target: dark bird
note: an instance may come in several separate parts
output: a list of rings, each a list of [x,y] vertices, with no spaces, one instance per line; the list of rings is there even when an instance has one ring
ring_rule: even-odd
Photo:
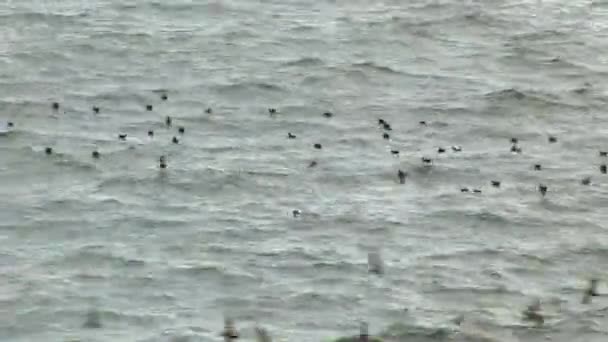
[[[548,139],[549,143],[555,143],[557,142],[557,138],[554,136],[549,136]]]
[[[52,107],[54,111],[55,109],[55,111],[59,109],[60,106],[58,102],[53,102]]]
[[[432,159],[424,157],[421,158],[421,159],[423,163],[423,164],[428,165],[432,165]]]
[[[584,185],[589,185],[591,182],[591,177],[585,177],[581,180],[581,184]]]
[[[540,184],[539,183],[538,190],[544,198],[545,194],[546,195],[548,188],[546,185]]]
[[[397,150],[391,150],[391,154],[394,155],[399,155],[399,151]]]
[[[451,146],[451,147],[454,152],[458,152],[462,151],[462,147],[457,145],[453,146]]]
[[[382,259],[379,253],[377,252],[371,252],[369,253],[368,254],[368,272],[380,275],[384,274],[384,268]]]
[[[322,145],[318,143],[316,143],[313,145],[315,149],[321,149],[322,147]]]
[[[99,159],[100,157],[100,153],[97,151],[93,151],[92,153],[92,157],[95,159]]]
[[[540,164],[535,164],[534,166],[534,170],[539,171],[542,169],[542,165]]]
[[[419,121],[419,125],[426,126],[427,124],[427,122],[425,121]]]
[[[165,120],[166,127],[167,126],[169,127],[172,126],[172,118],[169,116],[167,116]]]
[[[600,151],[599,154],[599,156],[604,157],[608,156],[608,151]]]
[[[384,130],[391,131],[392,129],[391,125],[385,122],[383,125]]]
[[[288,139],[295,139],[296,137],[296,135],[295,135],[290,132],[288,132]]]
[[[180,134],[184,134],[185,132],[185,128],[182,126],[181,125],[178,129],[178,131]]]
[[[124,140],[122,141],[126,140],[127,136],[127,134],[119,134],[118,136],[119,140]]]
[[[440,146],[437,150],[438,153],[444,153],[446,151],[445,148],[441,147]]]
[[[164,92],[161,96],[161,100],[165,101],[168,100],[168,95],[165,93]]]
[[[178,138],[174,136],[172,139],[172,143],[176,144],[180,143],[179,142]]]
[[[165,169],[167,168],[167,164],[165,156],[161,156],[159,160],[159,166],[161,169]]]
[[[513,136],[510,140],[513,145],[518,144],[518,139],[514,137]]]
[[[212,113],[212,109],[211,108],[207,108],[205,111],[205,113],[210,114]]]
[[[146,110],[148,111],[152,111],[153,110],[153,106],[151,105],[146,105]]]
[[[522,153],[522,149],[516,145],[514,145],[516,144],[512,145],[510,151],[514,153]]]
[[[379,118],[378,120],[378,124],[381,125],[387,124],[385,123],[387,122],[383,119]]]
[[[407,173],[401,170],[398,170],[398,176],[400,184],[404,184],[407,176]]]
[[[500,181],[492,180],[491,183],[492,186],[497,188],[501,186],[501,182]]]
[[[591,279],[588,288],[585,290],[584,295],[582,300],[582,304],[589,304],[591,301],[592,297],[600,296],[600,295],[597,291],[597,287],[599,280],[597,279]]]
[[[225,318],[224,323],[224,329],[221,335],[223,336],[225,341],[231,341],[239,338],[239,335],[234,325],[234,321],[233,320],[229,318]]]
[[[601,166],[600,164],[600,171],[602,174],[606,174],[607,172],[607,166],[606,164],[602,164]]]
[[[387,133],[383,133],[383,139],[388,140],[390,139],[390,135]]]
[[[524,310],[523,314],[523,318],[525,321],[529,321],[533,322],[538,326],[544,324],[544,318],[541,312],[540,311],[540,300],[537,300],[536,302],[528,306],[526,310]]]
[[[47,147],[45,148],[45,152],[47,155],[51,155],[53,153],[53,149],[51,147]]]
[[[323,112],[323,116],[327,118],[329,118],[333,117],[333,113],[329,112],[325,112],[324,114]]]
[[[464,187],[459,190],[464,193],[466,192],[469,192],[470,190],[466,187]]]
[[[7,122],[7,127],[9,128],[13,128],[14,127],[14,123],[12,122]]]
[[[153,137],[154,135],[154,134],[153,130],[148,130],[148,134],[147,132],[148,137]]]
[[[481,193],[483,192],[479,189],[473,189],[473,193]]]
[[[294,218],[299,216],[301,213],[302,212],[298,209],[294,209],[292,212],[292,214]]]
[[[95,106],[93,107],[92,108],[94,113],[97,114],[100,112],[100,108],[96,106]]]
[[[317,166],[317,162],[316,161],[312,161],[310,162],[308,167],[311,168]]]
[[[270,115],[273,115],[277,113],[277,112],[275,108],[269,108],[268,111]]]

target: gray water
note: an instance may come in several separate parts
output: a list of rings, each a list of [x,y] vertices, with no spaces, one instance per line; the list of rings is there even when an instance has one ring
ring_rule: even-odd
[[[235,317],[244,340],[252,340],[254,324],[265,326],[278,341],[319,341],[357,333],[360,319],[369,321],[371,332],[404,341],[478,341],[491,334],[498,341],[606,341],[608,300],[598,297],[590,305],[581,305],[582,291],[589,277],[601,277],[608,260],[607,207],[608,177],[599,173],[600,150],[607,150],[608,3],[604,1],[499,1],[417,0],[413,1],[279,0],[188,1],[110,0],[82,1],[0,0],[0,123],[15,122],[14,131],[0,139],[0,341],[219,341],[224,315]],[[534,299],[540,297],[547,320],[542,328],[521,320],[521,312]],[[381,277],[367,273],[367,252],[377,249],[383,254],[387,274]],[[88,310],[97,310],[103,323],[99,330],[82,327]],[[390,140],[384,140],[376,120],[384,117],[393,127]],[[510,154],[510,137],[518,137],[524,153]],[[550,187],[544,200],[535,189],[540,182]],[[398,184],[397,169],[409,172],[406,184]],[[477,328],[450,321],[461,314]],[[158,158],[166,154],[169,168],[159,171]],[[482,194],[460,193],[463,186],[482,189]],[[431,169],[421,165],[422,156],[435,158]],[[171,129],[163,124],[166,115],[174,117]],[[501,188],[490,187],[490,180],[502,180]],[[587,187],[579,182],[586,175],[593,178]],[[278,108],[276,117],[268,116],[268,107]],[[450,145],[462,145],[462,153],[449,150]],[[102,155],[98,161],[90,157],[96,148]],[[118,141],[118,133],[128,133],[127,141]],[[549,134],[558,137],[557,144],[546,141]],[[533,171],[534,163],[543,163],[543,171]],[[435,151],[440,145],[449,149],[442,155]],[[391,156],[390,149],[400,149],[400,157]],[[54,100],[62,106],[53,112]],[[187,129],[180,137],[177,126]],[[47,145],[55,154],[45,155]]]

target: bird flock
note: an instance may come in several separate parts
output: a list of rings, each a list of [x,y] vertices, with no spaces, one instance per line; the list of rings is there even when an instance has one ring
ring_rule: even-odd
[[[544,324],[544,317],[541,311],[541,300],[536,300],[523,311],[523,320],[539,325]],[[369,252],[368,257],[368,271],[379,276],[384,275],[385,269],[379,252]],[[224,325],[224,330],[221,334],[225,341],[232,341],[240,338],[233,319],[225,318]],[[599,279],[591,279],[583,295],[582,304],[590,304],[592,297],[600,296],[597,290]],[[367,323],[361,322],[359,337],[343,338],[336,341],[370,341]],[[91,328],[98,328],[102,326],[99,314],[94,311],[89,311],[84,327]],[[391,140],[392,125],[386,120],[379,117],[377,124],[382,131],[382,139]],[[271,341],[270,335],[266,329],[256,326],[256,337],[259,342],[267,342]],[[520,155],[523,151],[517,138],[513,136],[510,140],[511,145],[510,152]],[[461,146],[456,145],[448,147],[437,147],[436,154],[445,154],[449,148],[454,154],[463,151]],[[179,144],[181,140],[177,137],[186,133],[186,128],[180,125],[177,129],[177,134],[171,138],[171,144]],[[397,174],[398,183],[405,184],[409,173],[399,168]],[[166,155],[161,155],[158,160],[159,169],[163,170],[169,168]],[[6,135],[14,129],[15,123],[8,121],[5,129],[0,130],[1,135]],[[537,190],[544,198],[549,190],[547,185],[541,183],[537,185]],[[421,157],[422,166],[430,167],[434,165],[432,157]],[[481,189],[475,188],[461,187],[460,192],[482,193]],[[173,119],[169,116],[165,116],[164,125],[169,128],[173,126]],[[268,113],[272,118],[280,114],[276,108],[268,108]],[[501,187],[502,182],[498,180],[490,180],[490,186],[497,188]],[[599,167],[600,174],[607,174],[607,163],[602,163]],[[591,185],[591,177],[585,177],[579,182],[583,185]],[[44,148],[44,154],[51,155],[55,152],[52,147],[48,146]],[[95,150],[90,153],[92,158],[97,159],[101,158],[101,153]],[[547,139],[548,143],[552,144],[558,141],[557,137],[550,135]],[[540,164],[535,164],[531,168],[539,173],[544,167]],[[303,213],[299,209],[295,209],[291,212],[295,219]],[[118,140],[123,141],[127,139],[127,133],[118,133]],[[59,110],[61,105],[57,102],[53,102],[51,107],[55,111]],[[325,112],[321,115],[328,119],[333,118],[334,114],[330,112]],[[91,111],[98,115],[101,111],[101,107],[93,106]],[[399,156],[400,151],[392,148],[389,152],[394,156]],[[162,101],[168,101],[168,94],[163,93],[159,96]],[[145,107],[145,111],[153,111],[154,106],[148,103]],[[608,151],[599,151],[599,157],[608,157]],[[324,147],[319,143],[314,143],[312,147],[319,150]],[[295,134],[288,132],[287,139],[297,139]],[[149,138],[154,138],[154,130],[148,130],[147,134]],[[314,160],[309,163],[308,168],[317,166],[318,162]],[[419,121],[419,126],[427,126],[427,121]],[[213,112],[211,108],[206,108],[205,113],[209,114]],[[374,337],[370,340],[379,340]],[[458,320],[458,325],[463,320]]]

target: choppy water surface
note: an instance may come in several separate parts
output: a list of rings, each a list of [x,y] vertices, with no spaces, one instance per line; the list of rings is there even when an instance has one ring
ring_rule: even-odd
[[[0,337],[1,341],[218,341],[224,313],[235,317],[245,340],[252,339],[255,322],[267,327],[277,340],[316,341],[357,333],[359,319],[369,320],[371,331],[405,341],[472,341],[491,336],[500,341],[606,341],[608,301],[598,297],[589,305],[581,305],[581,292],[590,276],[603,277],[608,258],[606,219],[608,176],[600,174],[600,150],[607,150],[607,99],[608,3],[585,1],[301,1],[185,1],[4,1],[0,3],[0,123],[14,121],[16,130],[0,139]],[[543,301],[546,324],[538,329],[521,320],[521,310],[537,296]],[[367,252],[380,248],[387,266],[384,277],[367,275]],[[98,309],[103,325],[100,329],[83,328],[86,311]],[[384,140],[376,121],[381,117],[392,123],[391,140]],[[462,313],[476,324],[459,327],[450,321]],[[524,153],[510,154],[510,137],[518,137]],[[163,173],[158,170],[159,155],[166,155],[170,167]],[[397,184],[397,169],[408,171],[406,185]],[[535,189],[540,182],[550,187],[544,201]],[[419,158],[434,157],[434,167],[424,169]],[[460,193],[463,186],[482,189],[482,194]],[[163,126],[166,115],[173,116],[173,128]],[[502,188],[491,188],[490,180],[502,180]],[[276,118],[268,116],[268,107],[278,108]],[[579,184],[585,176],[593,177],[589,186]],[[449,150],[450,145],[462,145],[462,153]],[[90,157],[96,148],[102,155],[98,161]],[[55,149],[51,157],[44,154],[46,145]],[[59,101],[61,109],[54,113],[51,102]],[[547,143],[548,134],[557,136],[557,143]],[[127,141],[118,141],[118,133],[128,133]],[[290,215],[295,208],[302,211],[300,218]],[[391,156],[390,149],[400,149],[399,157]],[[438,156],[438,146],[449,148]]]

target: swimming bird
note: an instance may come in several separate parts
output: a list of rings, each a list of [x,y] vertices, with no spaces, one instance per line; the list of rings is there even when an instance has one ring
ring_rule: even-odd
[[[600,164],[600,171],[602,174],[606,174],[607,172],[607,166],[606,164],[602,164],[601,166]]]
[[[278,111],[274,108],[269,108],[268,111],[271,116],[276,114],[277,112]]]
[[[302,211],[298,209],[294,209],[292,212],[292,214],[294,218],[300,216],[301,212]]]
[[[432,160],[431,158],[423,157],[421,159],[423,163],[423,164],[428,166],[432,165]]]
[[[378,120],[378,124],[381,125],[387,124],[385,123],[387,122],[383,119],[379,118]]]
[[[185,128],[182,126],[181,125],[178,129],[178,131],[180,134],[184,134],[185,132]]]
[[[518,138],[512,137],[510,140],[513,145],[518,144]]]
[[[535,302],[530,305],[524,310],[523,314],[523,318],[525,321],[529,321],[534,322],[538,326],[542,325],[544,322],[544,318],[541,312],[540,311],[540,304],[541,306],[540,300],[536,300]]]
[[[119,140],[124,140],[122,141],[126,140],[127,136],[127,134],[122,134],[122,133],[118,135]]]
[[[440,146],[437,150],[438,153],[444,153],[446,151],[445,148],[441,147]]]
[[[101,154],[97,151],[93,151],[92,153],[92,157],[95,159],[99,159],[100,155]]]
[[[377,252],[369,252],[368,255],[368,272],[380,275],[384,274],[384,268],[382,259],[379,253]]]
[[[102,327],[101,321],[101,317],[99,312],[95,310],[89,310],[87,313],[85,323],[84,321],[83,327],[91,329],[97,329]]]
[[[391,154],[394,155],[399,155],[399,151],[397,150],[391,150]]]
[[[539,171],[542,169],[542,165],[540,164],[535,164],[534,166],[534,170]]]
[[[172,139],[172,143],[176,144],[180,143],[179,142],[178,138],[174,136]]]
[[[591,182],[591,177],[585,177],[581,180],[581,184],[584,185],[589,185]]]
[[[452,150],[455,152],[460,152],[462,151],[462,147],[458,145],[453,145],[455,146],[451,146]]]
[[[147,106],[146,104],[146,110],[148,111],[152,111],[153,110],[153,106],[148,104]]]
[[[510,151],[514,153],[522,153],[522,149],[518,146],[515,144],[511,147]]]
[[[315,149],[322,149],[322,145],[320,143],[316,143],[313,145]]]
[[[231,341],[239,338],[239,335],[235,327],[234,322],[231,318],[225,318],[224,321],[224,329],[221,335],[222,336],[224,337],[224,341]]]
[[[47,155],[51,155],[53,153],[53,149],[51,147],[47,147],[45,148],[45,152]]]
[[[390,139],[390,135],[387,133],[383,133],[383,139],[388,140]]]
[[[600,151],[599,154],[600,157],[604,157],[608,156],[608,151]]]
[[[59,109],[60,106],[58,102],[53,102],[52,107],[54,111],[55,109],[55,111]]]
[[[296,135],[295,135],[290,132],[288,132],[288,139],[295,139],[296,137]]]
[[[551,143],[555,143],[557,142],[557,138],[554,136],[549,136],[548,138],[548,142]]]
[[[391,131],[392,129],[391,125],[385,122],[383,125],[384,130]]]
[[[497,188],[501,186],[501,182],[496,180],[492,180],[491,183],[492,186]]]
[[[333,113],[329,112],[325,112],[324,114],[323,112],[323,116],[327,118],[329,118],[333,117]]]
[[[210,114],[212,113],[212,109],[211,108],[207,108],[205,111],[205,113]]]
[[[427,122],[425,121],[419,121],[419,125],[424,126],[428,125],[427,124]]]
[[[159,159],[159,167],[162,169],[166,169],[167,167],[166,157],[165,156],[161,156]]]
[[[595,297],[600,295],[597,291],[597,287],[599,280],[597,279],[591,279],[589,285],[585,291],[584,294],[582,301],[582,304],[589,304],[591,301],[592,297]]]
[[[473,193],[481,193],[483,192],[479,189],[473,189]]]
[[[461,188],[460,191],[464,193],[466,192],[470,192],[469,188],[465,187]]]
[[[165,121],[166,126],[170,127],[171,125],[172,127],[172,118],[170,116],[166,116]]]
[[[545,194],[546,195],[548,188],[546,185],[540,184],[539,183],[538,190],[544,198]]]
[[[399,169],[398,172],[398,176],[400,184],[404,184],[407,176],[407,173]]]
[[[154,131],[152,130],[148,130],[148,134],[147,132],[148,137],[153,137],[154,135]]]
[[[92,109],[95,114],[99,114],[100,110],[100,108],[96,106],[93,106]]]
[[[161,100],[165,101],[168,100],[168,95],[165,93],[164,92],[161,96]]]
[[[311,161],[308,167],[311,168],[317,166],[317,162],[313,160],[314,161]]]
[[[8,123],[7,121],[7,128],[12,128],[14,127],[14,123],[9,121]]]

